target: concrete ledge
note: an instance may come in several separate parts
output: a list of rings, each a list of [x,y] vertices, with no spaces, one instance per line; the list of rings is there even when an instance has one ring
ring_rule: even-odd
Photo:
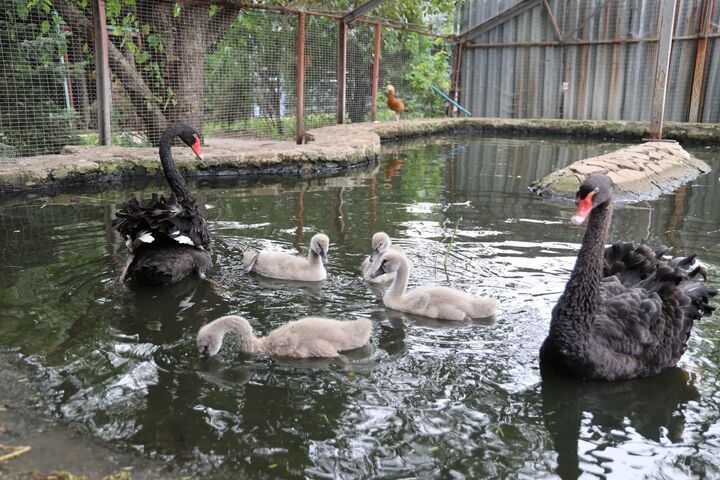
[[[381,142],[444,133],[530,134],[632,139],[639,140],[646,135],[647,124],[642,122],[470,118],[466,119],[429,119],[395,122],[353,124],[325,127],[311,130],[306,134],[307,143],[300,145],[283,141],[250,142],[237,139],[217,137],[206,138],[205,161],[199,163],[186,148],[174,148],[174,154],[179,167],[186,176],[245,176],[256,175],[289,176],[325,175],[377,161]],[[162,175],[157,150],[153,148],[70,146],[61,154],[22,158],[10,163],[0,163],[0,194],[36,190],[59,189],[67,186],[112,184],[134,177],[158,177]],[[720,144],[720,124],[666,124],[666,137],[689,143]]]
[[[532,183],[529,188],[540,195],[558,197],[574,197],[582,181],[591,173],[604,173],[611,177],[615,185],[615,198],[621,201],[628,201],[655,198],[664,193],[671,192],[684,183],[710,171],[710,167],[704,162],[692,156],[676,142],[647,142],[642,144],[628,147],[607,154],[578,161],[543,178]]]

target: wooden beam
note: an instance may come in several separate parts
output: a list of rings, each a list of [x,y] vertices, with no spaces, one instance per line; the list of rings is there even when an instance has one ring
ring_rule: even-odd
[[[337,75],[337,124],[344,124],[346,101],[346,83],[347,61],[347,33],[348,25],[343,20],[339,20],[338,25],[338,34]]]
[[[651,114],[650,123],[648,130],[648,139],[661,139],[668,77],[672,43],[672,38],[677,0],[661,0],[658,25],[659,24],[660,39],[658,47],[657,64]]]
[[[706,57],[709,40],[706,34],[709,33],[711,26],[711,17],[714,6],[715,0],[703,0],[703,8],[700,26],[700,38],[698,38],[696,46],[696,52],[691,93],[690,106],[688,116],[688,122],[699,122],[701,117],[704,98],[705,80]]]
[[[306,17],[303,11],[298,14],[298,20],[296,42],[296,75],[297,89],[296,112],[296,144],[302,144],[304,136],[304,78],[305,62],[304,58],[305,44],[305,21]]]
[[[458,36],[458,42],[463,43],[468,41],[492,29],[541,4],[542,0],[522,0],[522,1],[505,10],[497,15],[480,24],[465,31]]]
[[[380,53],[381,49],[381,36],[382,28],[379,23],[375,24],[375,28],[373,58],[372,80],[371,93],[371,121],[376,121],[377,107],[377,97],[379,82]]]
[[[96,73],[96,89],[98,108],[98,127],[99,141],[100,145],[111,145],[111,105],[112,101],[111,86],[111,79],[109,65],[108,35],[104,0],[93,0],[92,2],[94,29],[94,49]]]
[[[384,1],[385,0],[369,0],[343,16],[341,20],[350,25],[354,21],[360,16],[371,10]]]

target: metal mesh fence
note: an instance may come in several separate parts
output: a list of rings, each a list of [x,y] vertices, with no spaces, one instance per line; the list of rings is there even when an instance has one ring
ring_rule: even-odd
[[[28,10],[20,0],[0,0],[0,58],[4,66],[0,71],[0,162],[9,161],[18,156],[26,156],[59,151],[65,145],[84,142],[86,137],[81,134],[94,125],[92,107],[94,90],[88,87],[89,73],[92,69],[92,54],[87,44],[77,37],[58,19],[54,22],[52,15],[43,11]]]
[[[139,2],[108,2],[108,58],[112,75],[112,143],[124,145],[155,145],[168,122],[183,121],[193,124],[207,136],[231,135],[239,138],[289,140],[296,134],[298,12],[286,7],[265,7],[150,0]],[[463,46],[460,74],[460,102],[476,116],[493,117],[649,120],[657,60],[659,0],[518,1],[469,0],[458,2],[456,15],[427,17],[428,25],[454,24],[456,33],[478,30]],[[0,74],[0,162],[23,156],[58,152],[66,144],[97,143],[97,107],[94,58],[93,15],[85,2],[0,0],[0,57],[5,65]],[[720,122],[720,26],[720,3],[709,0],[678,0],[665,115],[666,120]],[[386,89],[391,83],[406,106],[405,119],[444,116],[446,104],[436,91],[451,92],[453,42],[440,36],[416,32],[412,25],[394,27],[382,20],[376,120],[393,120],[395,115],[386,107]],[[305,23],[305,49],[304,128],[335,124],[338,110],[338,19],[346,12],[324,13],[308,10]],[[372,120],[373,70],[376,25],[367,18],[350,24],[347,39],[345,123]],[[308,2],[304,8],[326,8],[338,2]]]
[[[288,7],[237,7],[230,3],[176,2],[168,0],[151,0],[140,2],[106,2],[107,56],[111,74],[111,143],[126,146],[155,146],[164,128],[173,121],[189,122],[206,136],[232,136],[249,139],[289,140],[295,136],[297,93],[297,70],[296,47],[299,12]],[[98,143],[98,132],[94,34],[92,2],[49,1],[39,3],[56,9],[47,11],[37,3],[20,15],[28,0],[2,0],[0,56],[7,66],[0,74],[0,159],[58,152],[65,144]],[[430,83],[445,91],[449,90],[449,43],[437,41],[433,35],[415,33],[383,25],[377,103],[378,119],[393,119],[393,114],[386,107],[385,85],[392,83],[408,107],[406,118],[443,115],[442,100],[429,90]],[[313,9],[305,18],[305,46],[304,129],[336,123],[338,86],[338,19],[346,12],[324,13]],[[370,121],[376,24],[361,20],[351,23],[348,30],[345,122]],[[337,2],[310,2],[302,8],[343,7]],[[427,75],[434,68],[435,78]]]
[[[338,39],[338,22],[334,19],[311,15],[306,18],[305,59],[305,87],[304,91],[305,99],[305,128],[307,129],[336,124],[337,92],[337,61]]]

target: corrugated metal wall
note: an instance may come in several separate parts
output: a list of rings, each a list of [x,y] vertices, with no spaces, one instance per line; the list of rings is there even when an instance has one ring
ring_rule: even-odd
[[[656,64],[659,0],[548,0],[565,44],[560,45],[543,2],[470,40],[463,50],[461,77],[461,103],[472,111],[474,116],[522,118],[565,118],[570,119],[649,120]],[[720,33],[720,0],[678,0],[665,114],[665,120],[688,121],[696,52],[704,2],[713,1],[710,26],[711,35]],[[704,102],[700,119],[705,122],[719,122],[720,116],[720,38],[710,38],[708,45]],[[461,32],[480,24],[518,3],[518,0],[468,0],[461,10]]]

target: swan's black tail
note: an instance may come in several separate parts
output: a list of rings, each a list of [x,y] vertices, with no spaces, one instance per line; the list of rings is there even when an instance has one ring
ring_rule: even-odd
[[[671,259],[663,258],[670,252],[669,248],[662,246],[652,249],[644,244],[637,246],[629,242],[618,242],[605,249],[604,277],[614,275],[627,287],[638,285],[652,292],[656,292],[664,301],[663,309],[667,311],[678,324],[674,327],[688,334],[694,321],[711,314],[715,308],[709,305],[710,298],[716,295],[717,291],[710,289],[703,283],[707,278],[707,272],[701,265],[691,269],[697,262],[697,256],[693,254],[688,256]]]

